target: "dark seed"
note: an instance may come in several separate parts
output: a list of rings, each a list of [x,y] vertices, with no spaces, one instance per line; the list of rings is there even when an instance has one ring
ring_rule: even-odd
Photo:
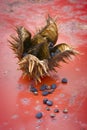
[[[55,108],[54,111],[54,113],[58,113],[59,111],[59,109]]]
[[[31,86],[30,91],[33,92],[37,92],[37,89],[35,87]]]
[[[56,115],[53,113],[51,113],[50,116],[52,118],[54,118]]]
[[[27,53],[23,53],[23,57],[27,55]]]
[[[54,57],[55,55],[54,51],[53,53],[52,51],[50,54],[51,57]]]
[[[49,47],[53,47],[54,44],[51,42],[49,43]]]
[[[41,112],[39,112],[36,114],[36,118],[40,119],[41,117],[42,119],[42,115],[43,116]]]
[[[50,111],[50,108],[48,107],[45,108],[47,109],[45,110]]]
[[[54,91],[54,89],[51,89],[47,91],[49,92],[47,93],[52,94]]]
[[[54,103],[50,100],[49,100],[45,103],[49,106],[52,106],[53,104]]]
[[[61,51],[57,49],[55,53],[56,54],[60,53]]]
[[[47,85],[42,85],[40,88],[41,92],[42,91],[46,90]]]
[[[56,84],[52,84],[51,87],[52,89],[56,89],[57,85],[56,87]]]
[[[65,108],[63,111],[63,113],[68,113],[68,109]]]
[[[46,96],[50,93],[47,91],[43,91],[42,94],[44,96]]]
[[[61,82],[63,83],[67,83],[69,81],[65,78],[63,78]]]
[[[43,102],[45,105],[48,100],[47,98],[46,98],[45,99],[44,97]]]

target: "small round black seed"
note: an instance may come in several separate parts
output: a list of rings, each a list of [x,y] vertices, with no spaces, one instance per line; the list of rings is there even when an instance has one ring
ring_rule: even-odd
[[[52,51],[50,54],[51,57],[54,57],[55,55],[54,51],[53,53]]]
[[[69,81],[65,78],[64,78],[60,81],[63,83],[67,83]]]
[[[46,90],[47,84],[46,86],[45,84],[41,86],[40,89],[42,91]]]
[[[27,55],[27,53],[23,53],[22,57],[23,55],[23,57]]]
[[[57,85],[56,87],[56,84],[52,84],[51,87],[52,89],[56,89]]]
[[[48,100],[47,98],[46,98],[45,99],[44,97],[43,102],[45,105]]]
[[[31,87],[30,90],[32,92],[37,92],[37,89],[35,87]]]
[[[50,116],[52,118],[54,118],[56,115],[53,113],[51,113]]]
[[[50,93],[47,91],[43,91],[42,94],[44,96],[46,96]]]
[[[63,113],[68,113],[68,109],[65,108],[63,111]]]
[[[54,89],[50,89],[49,91],[48,89],[49,94],[52,94],[54,91]]]
[[[55,53],[56,54],[60,53],[61,51],[57,49]]]
[[[49,43],[49,47],[53,47],[54,44],[51,42]]]
[[[49,106],[52,106],[53,104],[54,103],[50,100],[49,100],[45,103]]]
[[[54,111],[54,113],[58,113],[59,111],[59,109],[55,108]]]
[[[45,110],[50,111],[50,108],[48,107],[45,108],[47,109]]]
[[[39,112],[36,114],[36,118],[40,119],[41,117],[42,119],[42,115],[43,116],[41,112]]]

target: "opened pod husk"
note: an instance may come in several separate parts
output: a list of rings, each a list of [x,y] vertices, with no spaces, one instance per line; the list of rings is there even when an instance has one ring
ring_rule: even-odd
[[[11,36],[11,37],[13,40],[8,41],[10,42],[10,46],[11,48],[14,52],[19,61],[18,60],[19,69],[23,71],[23,76],[27,75],[31,78],[37,82],[37,81],[41,82],[41,77],[46,76],[44,75],[49,75],[49,71],[54,70],[55,70],[55,67],[59,67],[59,64],[61,61],[66,63],[68,58],[68,61],[71,57],[71,55],[75,55],[79,53],[69,45],[65,43],[57,44],[56,46],[56,44],[58,37],[58,29],[56,23],[56,21],[49,16],[48,17],[47,22],[45,27],[43,28],[37,33],[32,37],[31,38],[31,33],[25,28],[23,26],[15,28],[18,36],[17,37]]]

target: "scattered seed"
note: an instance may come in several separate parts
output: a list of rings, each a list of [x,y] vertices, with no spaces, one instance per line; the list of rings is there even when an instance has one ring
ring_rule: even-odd
[[[45,108],[47,109],[45,110],[50,111],[50,108],[48,107]]]
[[[54,113],[59,113],[59,109],[55,108],[54,111]]]
[[[43,91],[42,94],[44,96],[46,96],[50,93],[47,91]]]
[[[47,98],[46,98],[45,99],[44,97],[43,102],[45,105],[48,100]]]
[[[56,115],[53,113],[51,113],[50,116],[52,118],[54,118]]]
[[[54,103],[50,100],[49,100],[45,103],[49,106],[52,106],[53,104]]]
[[[54,91],[54,89],[51,89],[47,91],[49,92],[47,93],[52,94]]]
[[[65,78],[64,78],[60,81],[63,83],[67,83],[69,81]]]
[[[36,115],[36,118],[40,119],[41,117],[42,119],[43,114],[40,112],[39,111]]]
[[[51,89],[56,89],[57,85],[56,87],[56,84],[52,84],[51,87]]]
[[[50,54],[51,57],[54,57],[55,55],[54,51],[53,53],[52,51]]]
[[[49,47],[53,47],[54,44],[51,42],[49,43]]]
[[[68,109],[65,108],[63,111],[63,113],[68,113]]]
[[[37,89],[35,87],[31,86],[30,91],[33,92],[37,92]]]
[[[61,51],[57,49],[55,53],[55,55],[61,52]]]
[[[41,92],[42,91],[46,90],[47,85],[43,84],[40,88]]]

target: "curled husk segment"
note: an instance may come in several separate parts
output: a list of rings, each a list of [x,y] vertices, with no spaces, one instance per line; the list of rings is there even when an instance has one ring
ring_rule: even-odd
[[[41,77],[45,76],[43,75],[48,75],[49,68],[48,67],[48,61],[44,59],[45,60],[39,60],[36,56],[29,54],[23,58],[18,64],[19,64],[20,68],[24,73],[23,72],[24,77],[25,75],[29,75],[32,79],[33,77],[36,82],[38,81],[41,82],[40,76]]]
[[[18,36],[16,37],[12,36],[10,37],[14,40],[10,41],[9,40],[11,49],[14,51],[14,52],[19,61],[18,60],[19,69],[23,71],[23,76],[27,75],[32,78],[37,82],[37,81],[41,82],[41,77],[46,76],[44,75],[49,75],[49,71],[54,70],[55,70],[55,67],[59,67],[59,64],[62,60],[62,62],[66,62],[67,58],[69,60],[71,57],[71,55],[75,55],[79,53],[78,52],[66,43],[62,43],[57,45],[56,44],[58,37],[58,29],[56,23],[56,21],[49,16],[48,15],[47,23],[45,27],[43,28],[37,33],[32,37],[30,32],[22,26],[21,27],[17,27],[16,30]]]

